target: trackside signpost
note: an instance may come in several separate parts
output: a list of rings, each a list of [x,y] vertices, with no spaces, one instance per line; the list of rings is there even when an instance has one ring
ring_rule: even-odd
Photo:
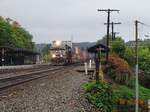
[[[88,47],[88,52],[93,53],[94,53],[95,57],[94,55],[95,66],[96,76],[95,75],[96,83],[99,83],[99,78],[100,80],[99,75],[100,61],[101,56],[100,58],[100,56],[101,52],[105,52],[105,53],[109,52],[109,50],[107,46],[100,44],[96,44],[98,45],[93,46],[89,48]]]

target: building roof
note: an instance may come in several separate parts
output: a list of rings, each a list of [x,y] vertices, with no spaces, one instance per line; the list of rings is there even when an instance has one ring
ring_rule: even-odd
[[[97,44],[87,49],[88,52],[92,53],[96,53],[101,50],[101,52],[105,52],[109,51],[109,48],[106,46],[102,44]]]
[[[5,46],[0,46],[0,50],[4,49],[7,50],[9,51],[7,52],[17,53],[22,52],[22,53],[36,55],[41,53],[36,52],[32,50],[21,48],[17,48]]]

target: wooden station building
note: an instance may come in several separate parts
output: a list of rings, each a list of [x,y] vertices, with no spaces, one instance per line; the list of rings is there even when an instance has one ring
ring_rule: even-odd
[[[0,46],[0,66],[4,66],[17,65],[23,65],[36,64],[39,60],[39,58],[40,54],[36,52],[30,50],[19,48],[15,48],[3,46]]]

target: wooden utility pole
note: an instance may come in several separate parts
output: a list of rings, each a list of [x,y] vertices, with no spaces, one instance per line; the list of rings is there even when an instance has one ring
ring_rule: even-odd
[[[135,83],[136,88],[135,86],[136,90],[136,101],[135,112],[139,112],[139,69],[138,60],[139,62],[138,57],[138,24],[143,24],[141,25],[149,26],[150,28],[150,26],[143,23],[137,20],[135,22],[135,54],[136,52],[135,56],[136,60],[135,58],[136,63],[135,72],[136,70],[135,75],[136,80]]]
[[[135,82],[136,90],[136,101],[135,112],[139,112],[139,87],[138,74],[138,25],[139,21],[136,20],[135,23],[135,43],[136,41],[135,46],[135,51],[136,55],[135,53],[136,57],[136,65],[135,70],[136,68],[136,75],[135,73],[136,77],[136,84]]]
[[[110,19],[110,13],[116,11],[114,12],[119,12],[121,10],[113,9],[98,9],[98,11],[100,11],[107,12],[108,16],[107,17],[107,43],[106,44],[109,49],[109,33]],[[106,52],[106,65],[108,62],[109,52]]]
[[[95,52],[95,62],[96,68],[95,66],[96,70],[96,75],[95,80],[96,78],[96,83],[98,84],[100,79],[99,76],[99,72],[100,60],[100,55],[98,51],[96,54]]]
[[[114,23],[116,22],[111,22],[110,24],[112,27],[112,40],[114,40],[114,25],[122,24],[120,23],[122,22],[118,22]],[[109,23],[104,23],[104,25],[107,25]]]
[[[114,35],[114,41],[116,38],[116,34],[119,34],[119,32],[114,32],[113,37]]]
[[[112,22],[111,25],[112,23],[112,40],[114,40],[115,39],[114,34],[114,25],[118,25],[122,23],[120,22],[116,23]]]

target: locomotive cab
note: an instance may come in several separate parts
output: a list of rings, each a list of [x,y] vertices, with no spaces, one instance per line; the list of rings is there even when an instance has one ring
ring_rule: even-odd
[[[71,55],[72,51],[70,46],[66,44],[66,41],[60,42],[62,41],[53,41],[52,46],[50,50],[51,60],[51,64],[54,65],[63,65],[71,63],[72,61],[71,62],[72,58]]]

